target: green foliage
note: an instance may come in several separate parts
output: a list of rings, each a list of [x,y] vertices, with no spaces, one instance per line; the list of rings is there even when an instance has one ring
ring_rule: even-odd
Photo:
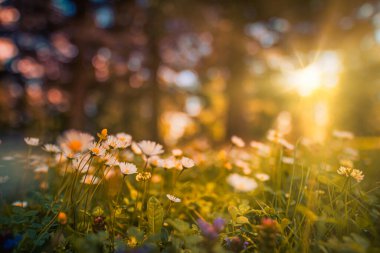
[[[148,201],[147,206],[147,213],[149,229],[150,233],[154,234],[160,232],[163,223],[164,215],[164,211],[162,206],[160,202],[156,197],[152,196]]]

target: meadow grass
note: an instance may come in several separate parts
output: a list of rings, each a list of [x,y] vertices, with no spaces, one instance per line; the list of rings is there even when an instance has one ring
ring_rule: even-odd
[[[301,138],[293,145],[284,139],[283,134],[271,129],[265,142],[252,141],[248,144],[237,136],[232,137],[230,145],[212,149],[205,141],[197,140],[165,153],[161,144],[149,141],[135,142],[130,135],[123,133],[111,135],[104,128],[96,137],[70,129],[57,139],[57,144],[41,144],[38,138],[25,138],[28,148],[24,155],[23,184],[18,187],[18,199],[2,197],[0,223],[2,252],[227,252],[379,252],[380,208],[377,173],[370,173],[377,165],[371,163],[371,156],[360,157],[366,153],[354,146],[355,138],[348,132],[338,132],[323,144]]]

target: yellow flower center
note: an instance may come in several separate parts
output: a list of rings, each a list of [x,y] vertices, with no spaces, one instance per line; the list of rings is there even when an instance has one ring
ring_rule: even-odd
[[[96,147],[92,149],[92,152],[96,154],[99,154],[100,151],[99,148]]]
[[[68,143],[68,147],[74,152],[80,152],[82,147],[82,143],[78,140],[72,140],[72,141]]]

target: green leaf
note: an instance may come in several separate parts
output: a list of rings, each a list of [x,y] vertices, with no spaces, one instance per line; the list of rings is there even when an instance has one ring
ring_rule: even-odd
[[[249,219],[247,217],[243,216],[239,216],[238,218],[237,216],[236,222],[239,224],[249,224]]]
[[[237,216],[239,212],[237,208],[234,206],[229,206],[228,208],[228,212],[229,212],[233,220],[236,220]]]
[[[153,234],[156,233],[160,232],[163,223],[164,215],[164,211],[162,206],[159,200],[153,196],[148,200],[147,207],[147,214],[148,218],[149,232]]]

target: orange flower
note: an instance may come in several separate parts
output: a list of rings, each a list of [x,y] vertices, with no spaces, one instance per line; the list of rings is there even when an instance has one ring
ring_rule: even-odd
[[[102,129],[100,133],[99,133],[96,135],[100,138],[98,139],[105,140],[108,134],[108,130],[105,128],[103,129]]]
[[[57,218],[59,223],[63,225],[67,223],[67,215],[63,212],[59,212],[58,216]]]

